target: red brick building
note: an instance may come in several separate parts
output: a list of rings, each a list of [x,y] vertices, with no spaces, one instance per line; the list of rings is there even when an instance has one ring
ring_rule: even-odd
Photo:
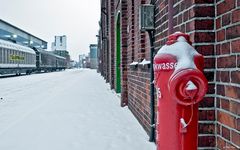
[[[209,82],[209,88],[207,94],[204,99],[200,104],[199,113],[199,149],[209,149],[234,150],[240,149],[240,0],[153,0],[152,2],[155,6],[155,18],[154,42],[155,54],[165,43],[169,33],[179,31],[184,32],[189,34],[194,47],[200,53],[205,56],[205,67],[204,72]],[[121,106],[128,106],[148,134],[150,134],[150,120],[151,116],[150,105],[150,70],[149,65],[133,65],[145,61],[150,61],[150,45],[148,33],[139,30],[139,8],[141,4],[149,4],[151,0],[101,0],[101,15],[98,45],[100,49],[100,61],[99,66],[101,74],[116,92],[121,94]],[[173,12],[169,13],[169,7],[173,7]],[[155,98],[155,105],[157,100]]]

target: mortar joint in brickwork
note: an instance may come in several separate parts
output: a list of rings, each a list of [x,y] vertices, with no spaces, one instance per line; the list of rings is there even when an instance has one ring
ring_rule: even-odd
[[[226,30],[231,27],[235,26],[239,26],[240,24],[240,22],[236,22],[236,23],[229,24],[224,26],[224,27],[217,29],[216,28],[216,32],[223,30]],[[225,42],[229,40],[232,40],[239,39],[239,37],[232,39],[227,39],[223,41]]]
[[[201,124],[215,124],[217,122],[215,121],[202,120],[199,120],[198,122]]]
[[[221,108],[216,108],[216,111],[218,111],[226,113],[226,114],[231,116],[235,118],[233,119],[239,119],[240,117],[240,116],[229,111],[227,111]],[[238,131],[239,132],[240,134],[240,131]],[[236,129],[236,131],[237,131],[237,130]]]
[[[229,143],[233,145],[234,146],[236,147],[229,146],[227,147],[226,145],[224,149],[228,150],[229,148],[230,150],[235,148],[235,147],[239,149],[240,149],[240,146],[239,146],[235,144],[231,141],[218,134],[217,133],[216,138],[220,138],[224,140],[224,141]]]
[[[217,82],[215,83],[219,85],[230,86],[240,88],[240,84],[234,83],[229,83],[221,82]]]

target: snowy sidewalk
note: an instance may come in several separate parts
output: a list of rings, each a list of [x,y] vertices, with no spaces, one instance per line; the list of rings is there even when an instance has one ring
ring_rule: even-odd
[[[85,69],[83,70],[68,70],[63,72],[59,72],[39,74],[35,74],[28,76],[24,76],[0,79],[0,97],[2,98],[0,101],[0,150],[156,150],[155,144],[148,142],[148,136],[128,109],[119,107],[119,98],[113,93],[100,75],[96,73],[96,70],[91,70]]]

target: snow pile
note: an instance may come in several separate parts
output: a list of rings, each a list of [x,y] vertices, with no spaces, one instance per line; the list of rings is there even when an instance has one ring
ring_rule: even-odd
[[[59,72],[39,74],[35,74],[28,76],[24,76],[0,79],[1,85],[0,97],[4,98],[0,102],[0,149],[3,150],[156,150],[155,144],[148,142],[148,137],[146,133],[132,114],[127,108],[121,108],[119,99],[111,90],[100,75],[96,73],[96,70],[85,70],[70,70],[63,72]]]

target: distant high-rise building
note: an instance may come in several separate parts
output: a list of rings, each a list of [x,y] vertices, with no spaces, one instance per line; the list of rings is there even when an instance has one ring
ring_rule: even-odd
[[[54,42],[52,44],[52,51],[55,52],[53,53],[63,57],[65,57],[67,61],[68,67],[70,67],[70,59],[71,61],[69,53],[67,50],[67,39],[66,35],[62,35],[64,36],[55,36]]]
[[[52,44],[52,49],[53,51],[57,50],[62,51],[66,51],[67,49],[67,42],[66,44],[67,39],[66,35],[62,35],[64,36],[55,36],[55,39],[53,43]]]
[[[81,68],[85,68],[85,58],[86,58],[85,54],[81,54],[83,55],[79,55],[79,67]]]
[[[90,52],[89,56],[90,62],[90,68],[93,69],[97,69],[98,65],[97,49],[97,45],[95,44],[90,44]]]

